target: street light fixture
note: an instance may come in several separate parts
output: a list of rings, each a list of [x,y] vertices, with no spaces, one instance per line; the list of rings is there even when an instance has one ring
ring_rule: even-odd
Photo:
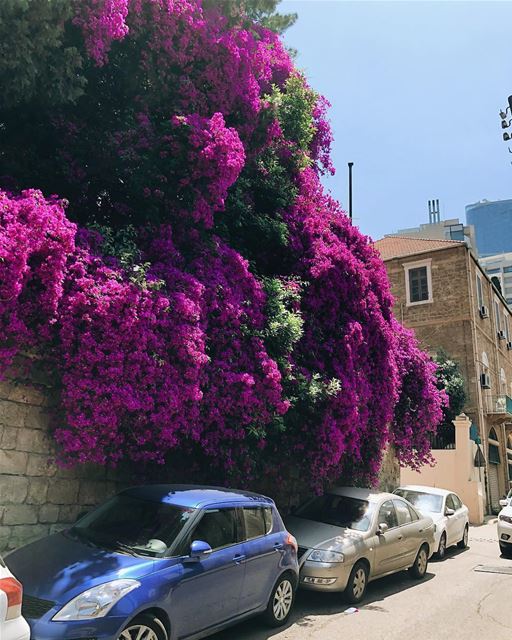
[[[507,124],[506,118],[501,121],[501,125],[502,129],[508,128],[512,122],[512,119],[509,120]]]
[[[503,140],[505,141],[512,140],[512,136],[509,135],[508,132],[504,132],[503,135]]]

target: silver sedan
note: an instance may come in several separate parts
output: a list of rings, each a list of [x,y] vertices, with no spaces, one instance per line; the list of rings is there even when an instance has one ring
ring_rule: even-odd
[[[435,550],[434,535],[435,527],[431,517],[420,515],[413,506],[405,500],[393,494],[375,492],[369,489],[341,487],[307,501],[287,520],[287,528],[296,537],[299,546],[300,586],[307,589],[322,591],[343,591],[347,600],[352,603],[362,602],[369,581],[408,568],[413,578],[423,578],[427,570],[428,560]]]

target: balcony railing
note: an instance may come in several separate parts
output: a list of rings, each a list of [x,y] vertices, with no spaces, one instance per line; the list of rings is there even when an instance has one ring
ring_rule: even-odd
[[[507,395],[501,395],[497,396],[489,396],[487,399],[487,403],[486,410],[487,414],[506,416],[512,416],[512,399]]]

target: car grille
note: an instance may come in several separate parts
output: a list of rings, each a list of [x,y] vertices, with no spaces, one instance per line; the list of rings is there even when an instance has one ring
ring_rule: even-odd
[[[297,555],[299,560],[307,553],[309,549],[304,547],[300,547],[299,545]]]
[[[41,617],[49,611],[55,606],[55,602],[50,601],[24,594],[22,604],[22,615],[26,618],[33,619],[37,619]]]

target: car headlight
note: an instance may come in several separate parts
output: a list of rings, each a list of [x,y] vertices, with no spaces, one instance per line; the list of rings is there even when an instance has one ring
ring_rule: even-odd
[[[119,600],[133,590],[141,585],[138,581],[130,579],[120,579],[102,584],[85,591],[66,604],[52,619],[54,621],[66,621],[92,619],[104,617]]]
[[[318,562],[325,563],[339,563],[344,561],[344,555],[338,552],[327,550],[316,550],[316,549],[311,552],[307,558],[308,561]]]
[[[512,524],[512,517],[510,516],[504,515],[500,515],[499,518],[500,521],[506,522],[510,524]]]

